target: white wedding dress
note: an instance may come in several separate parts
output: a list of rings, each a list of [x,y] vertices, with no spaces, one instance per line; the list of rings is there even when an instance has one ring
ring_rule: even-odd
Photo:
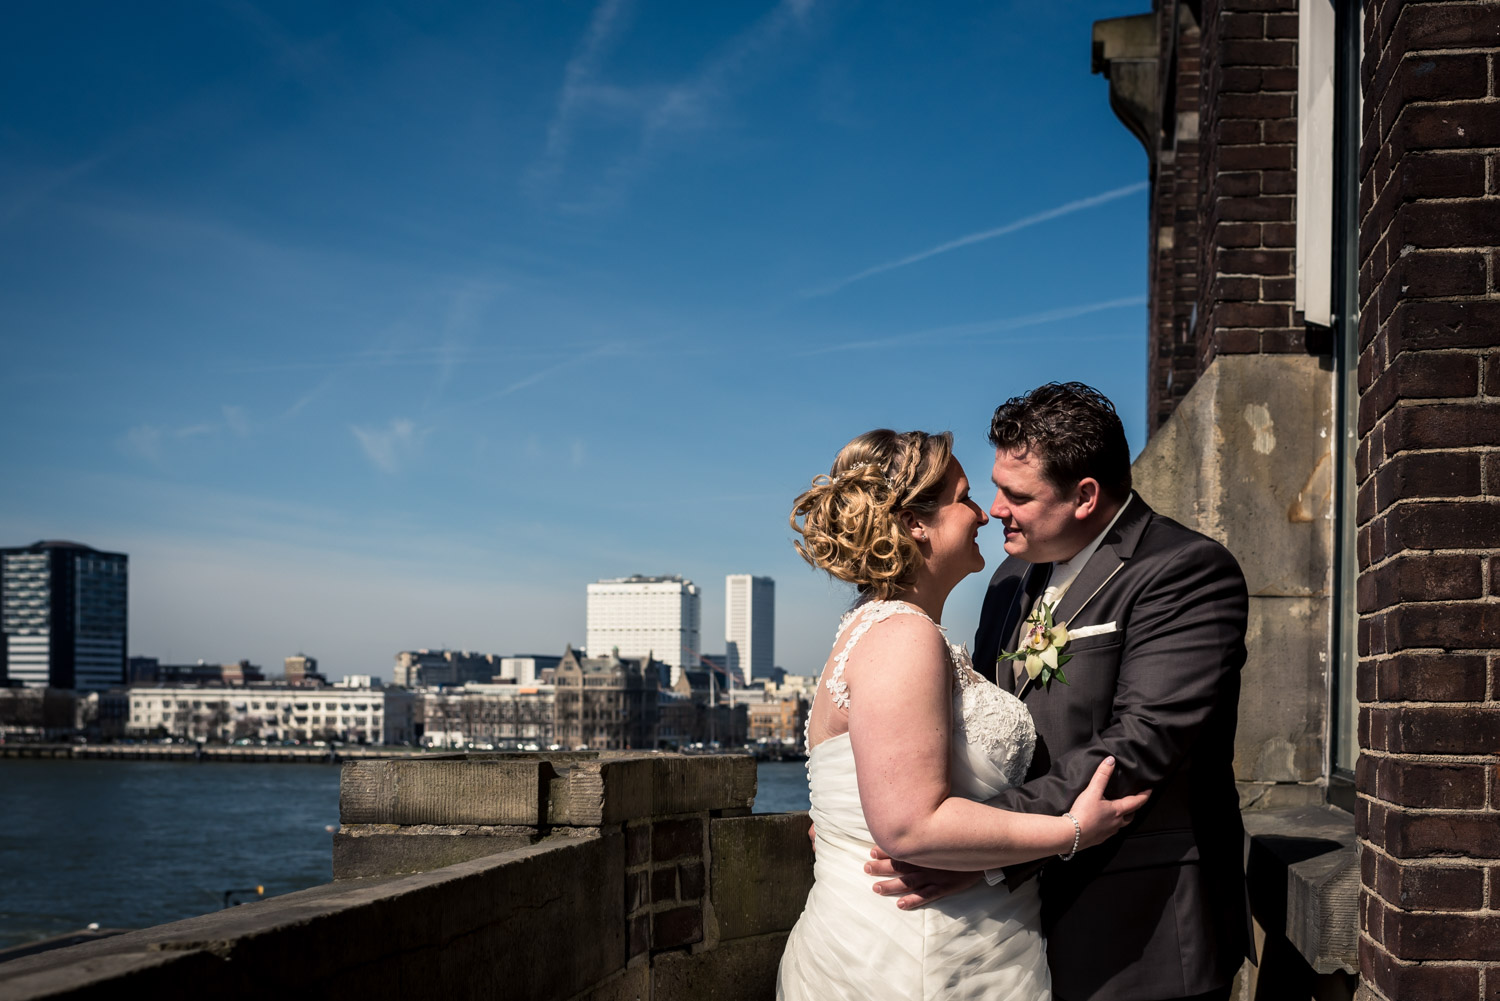
[[[779,970],[777,996],[780,1001],[893,1001],[911,999],[954,1001],[1047,1001],[1051,995],[1036,879],[1013,891],[984,883],[920,908],[905,911],[871,889],[877,878],[862,871],[874,843],[862,812],[850,739],[847,733],[823,740],[808,753],[811,811],[816,833],[815,880],[803,912],[789,937]],[[1024,779],[1035,745],[1035,728],[1021,700],[975,673],[966,649],[949,643],[955,674],[950,780],[952,795],[983,801]],[[891,601],[873,601],[855,607],[839,625],[843,642],[825,684],[836,705],[848,707],[848,691],[842,673],[850,651],[873,624],[896,614],[924,614],[912,605]]]

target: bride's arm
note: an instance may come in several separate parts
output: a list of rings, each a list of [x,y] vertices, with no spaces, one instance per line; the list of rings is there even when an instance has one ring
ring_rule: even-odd
[[[849,729],[864,816],[878,847],[893,857],[931,867],[966,870],[1000,867],[1073,850],[1076,830],[1067,817],[1005,811],[948,794],[953,672],[945,640],[927,621],[913,616],[896,616],[879,623],[851,655],[844,674],[850,688]],[[1123,825],[1145,796],[1103,801],[1101,779],[1091,797],[1087,792],[1073,811],[1082,829],[1080,848],[1099,843]]]

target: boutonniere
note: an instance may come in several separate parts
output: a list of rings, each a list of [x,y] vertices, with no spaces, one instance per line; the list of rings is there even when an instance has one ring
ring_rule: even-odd
[[[1069,684],[1061,668],[1073,656],[1063,651],[1070,639],[1065,623],[1053,621],[1053,606],[1040,601],[1024,622],[1026,627],[1022,635],[1020,649],[1014,652],[1000,652],[996,663],[1024,658],[1026,672],[1031,679],[1040,681],[1046,687],[1054,678],[1063,684]]]

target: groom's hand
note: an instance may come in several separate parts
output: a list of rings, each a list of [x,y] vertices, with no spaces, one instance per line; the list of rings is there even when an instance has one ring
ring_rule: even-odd
[[[898,896],[897,906],[902,909],[910,909],[930,903],[949,895],[969,888],[980,880],[982,873],[933,869],[893,859],[878,848],[872,848],[871,853],[873,861],[865,864],[866,874],[891,878],[873,884],[873,890],[881,896]]]

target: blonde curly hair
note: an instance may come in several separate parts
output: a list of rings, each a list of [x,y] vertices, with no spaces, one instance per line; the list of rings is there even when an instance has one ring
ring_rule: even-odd
[[[811,488],[796,498],[789,520],[792,528],[803,537],[793,545],[807,563],[856,586],[861,594],[881,599],[891,598],[911,584],[923,560],[918,546],[898,516],[904,510],[927,516],[942,504],[941,484],[952,457],[952,432],[934,434],[876,429],[856,437],[841,449],[828,473],[814,477]]]

